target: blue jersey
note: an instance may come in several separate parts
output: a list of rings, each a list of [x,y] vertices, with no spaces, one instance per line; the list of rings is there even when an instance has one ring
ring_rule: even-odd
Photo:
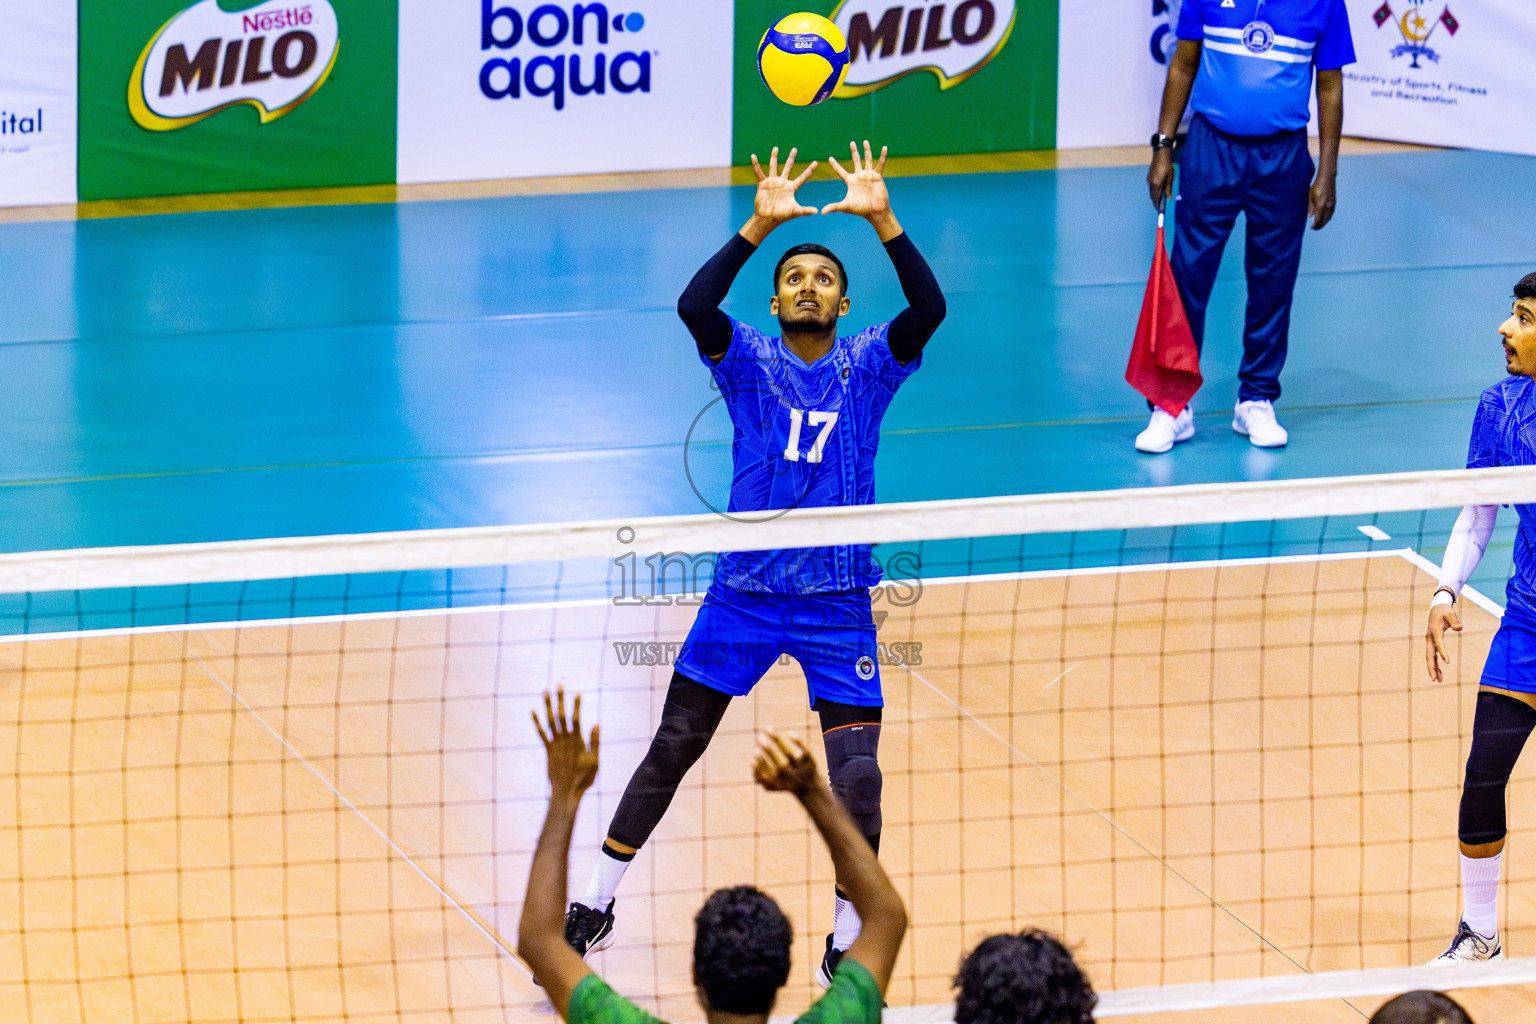
[[[1467,459],[1467,468],[1536,465],[1536,401],[1532,378],[1511,375],[1483,392],[1475,415]],[[1519,529],[1514,546],[1513,571],[1506,588],[1506,622],[1512,617],[1529,625],[1536,624],[1536,504],[1515,505],[1519,520]]]
[[[1263,136],[1305,128],[1310,118],[1309,105],[1313,69],[1336,70],[1356,60],[1344,0],[1205,0],[1184,0],[1177,28],[1178,39],[1203,42],[1201,60],[1191,96],[1190,106],[1224,133],[1247,136]]]
[[[874,467],[881,421],[897,389],[920,364],[920,357],[903,366],[892,356],[887,341],[888,322],[836,340],[831,351],[809,366],[775,338],[733,319],[729,348],[718,364],[701,355],[714,374],[733,424],[733,473],[728,510],[732,512],[869,504],[875,499]],[[762,592],[806,594],[870,588],[883,576],[865,544],[800,549],[721,553],[715,567],[715,580],[735,588]]]

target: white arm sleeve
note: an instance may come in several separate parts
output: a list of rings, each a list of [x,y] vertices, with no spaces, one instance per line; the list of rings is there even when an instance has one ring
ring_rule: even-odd
[[[1470,505],[1464,507],[1456,521],[1447,544],[1438,582],[1439,588],[1448,588],[1457,596],[1477,566],[1493,533],[1498,510],[1498,505]]]

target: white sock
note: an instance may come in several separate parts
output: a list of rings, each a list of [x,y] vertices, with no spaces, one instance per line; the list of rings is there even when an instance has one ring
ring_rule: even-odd
[[[861,930],[862,922],[851,901],[838,896],[835,899],[835,910],[832,948],[846,951],[857,938]]]
[[[1488,858],[1470,858],[1463,854],[1460,858],[1463,900],[1463,911],[1462,918],[1473,932],[1485,937],[1494,937],[1497,933],[1497,899],[1502,857],[1501,853]]]
[[[586,891],[577,901],[592,909],[606,911],[613,898],[617,887],[633,859],[633,855],[628,859],[619,859],[604,845],[600,850],[592,876]]]

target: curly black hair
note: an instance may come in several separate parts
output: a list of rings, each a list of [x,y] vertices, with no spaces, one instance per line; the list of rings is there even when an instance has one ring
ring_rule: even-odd
[[[1036,929],[1027,929],[1019,934],[998,934],[985,939],[963,960],[953,985],[959,990],[954,1021],[958,1024],[1093,1024],[1093,1011],[1098,998],[1071,954],[1056,937]]]
[[[1380,1007],[1370,1018],[1370,1024],[1472,1024],[1471,1018],[1461,1006],[1449,997],[1441,993],[1427,990],[1415,990],[1395,997]]]
[[[737,1014],[762,1014],[771,1011],[778,989],[786,983],[790,967],[791,926],[773,898],[751,886],[737,886],[714,891],[695,917],[696,932],[693,953],[694,981],[705,992],[710,1009]]]
[[[1529,299],[1536,298],[1536,272],[1530,272],[1523,277],[1514,286],[1513,295],[1514,299]]]

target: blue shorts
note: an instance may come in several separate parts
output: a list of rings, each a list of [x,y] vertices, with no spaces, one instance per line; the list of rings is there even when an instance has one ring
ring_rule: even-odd
[[[812,706],[818,698],[852,705],[874,707],[883,706],[875,627],[868,590],[804,595],[749,592],[714,581],[706,595],[689,634],[675,661],[675,668],[685,676],[732,696],[745,696],[784,653],[794,658],[804,670]]]
[[[1536,693],[1536,633],[1528,625],[1511,622],[1507,612],[1492,641],[1481,679],[1482,685],[1524,693]]]

